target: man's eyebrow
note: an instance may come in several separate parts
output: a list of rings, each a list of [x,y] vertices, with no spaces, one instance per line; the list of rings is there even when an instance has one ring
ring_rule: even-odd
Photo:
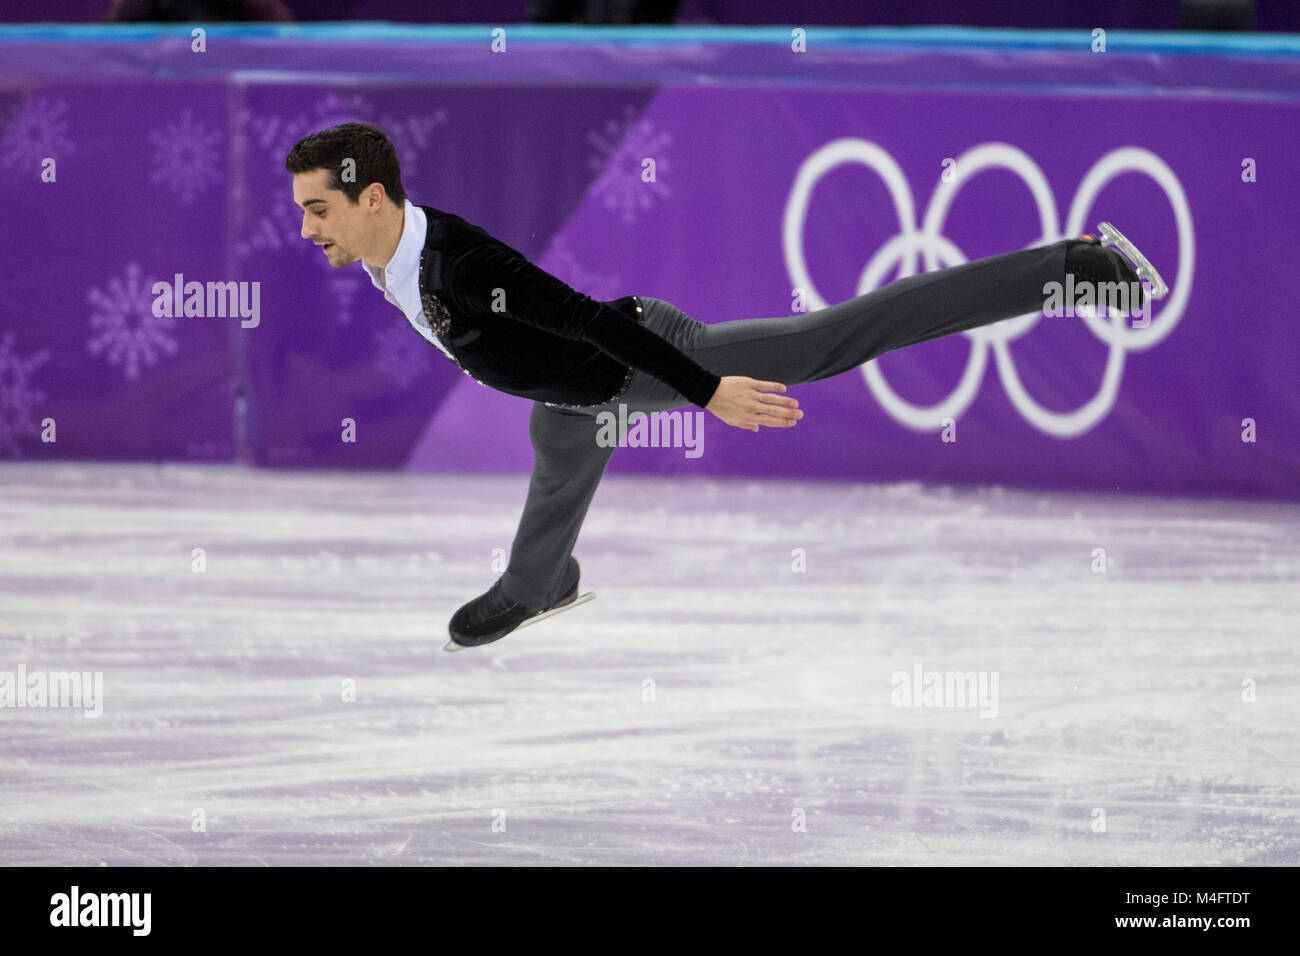
[[[327,200],[316,198],[306,200],[300,204],[295,201],[294,205],[299,205],[304,209],[314,203],[325,203]]]

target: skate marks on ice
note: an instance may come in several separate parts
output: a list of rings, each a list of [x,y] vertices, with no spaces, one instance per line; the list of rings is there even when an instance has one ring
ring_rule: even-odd
[[[233,468],[15,465],[0,469],[0,671],[103,673],[103,716],[56,708],[0,707],[0,863],[153,864],[1015,864],[1293,864],[1300,862],[1295,632],[1300,576],[1300,510],[1282,505],[1113,498],[940,488],[608,478],[598,492],[577,550],[585,580],[603,599],[461,655],[442,654],[449,614],[493,582],[492,549],[510,547],[525,478],[251,472]],[[997,711],[894,706],[891,677],[921,670],[997,673]],[[1242,680],[1255,681],[1257,700],[1243,703]],[[1093,571],[1095,547],[1106,549],[1106,572]]]

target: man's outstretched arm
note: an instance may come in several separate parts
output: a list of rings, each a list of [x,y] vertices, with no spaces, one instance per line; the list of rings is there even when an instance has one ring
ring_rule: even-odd
[[[444,283],[458,304],[470,310],[489,311],[503,292],[506,313],[512,318],[568,339],[588,341],[624,364],[660,379],[698,406],[707,409],[727,423],[756,431],[760,425],[791,427],[800,416],[795,399],[769,393],[786,390],[784,384],[758,381],[744,376],[720,376],[708,371],[661,337],[615,309],[586,296],[498,243],[487,241],[457,255],[445,263]]]

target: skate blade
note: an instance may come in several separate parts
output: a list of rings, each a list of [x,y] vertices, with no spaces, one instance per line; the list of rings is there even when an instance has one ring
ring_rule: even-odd
[[[1112,246],[1128,259],[1140,280],[1146,280],[1150,287],[1149,294],[1152,300],[1164,299],[1168,293],[1168,286],[1155,268],[1133,243],[1109,222],[1103,222],[1098,225],[1099,237],[1103,245]]]
[[[565,605],[547,610],[525,620],[515,627],[511,633],[529,625],[588,602],[596,597],[595,592],[587,592],[578,596],[571,602]],[[442,648],[446,652],[457,652],[484,645],[462,645],[452,639]]]
[[[547,610],[527,619],[514,629],[517,630],[573,608],[588,602],[596,597],[595,592],[587,592],[577,596],[573,601],[565,605]]]

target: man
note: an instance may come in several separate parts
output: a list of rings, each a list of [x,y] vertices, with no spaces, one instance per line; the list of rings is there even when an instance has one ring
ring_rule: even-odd
[[[1090,235],[899,280],[865,295],[812,313],[704,325],[663,300],[633,296],[599,303],[528,262],[522,254],[460,217],[407,200],[394,147],[378,127],[351,122],[304,137],[286,157],[296,205],[303,209],[302,237],[315,242],[336,269],[360,259],[373,282],[421,335],[482,384],[534,401],[529,428],[535,459],[527,498],[505,574],[484,594],[460,608],[450,621],[450,651],[495,641],[530,619],[575,601],[581,569],[571,552],[613,447],[597,441],[596,416],[602,411],[659,412],[693,403],[738,428],[793,427],[804,414],[785,389],[854,369],[885,352],[1042,309],[1048,282],[1124,282],[1142,303],[1139,275],[1152,281],[1156,299],[1167,291],[1157,273],[1121,235],[1116,238],[1137,267]]]

